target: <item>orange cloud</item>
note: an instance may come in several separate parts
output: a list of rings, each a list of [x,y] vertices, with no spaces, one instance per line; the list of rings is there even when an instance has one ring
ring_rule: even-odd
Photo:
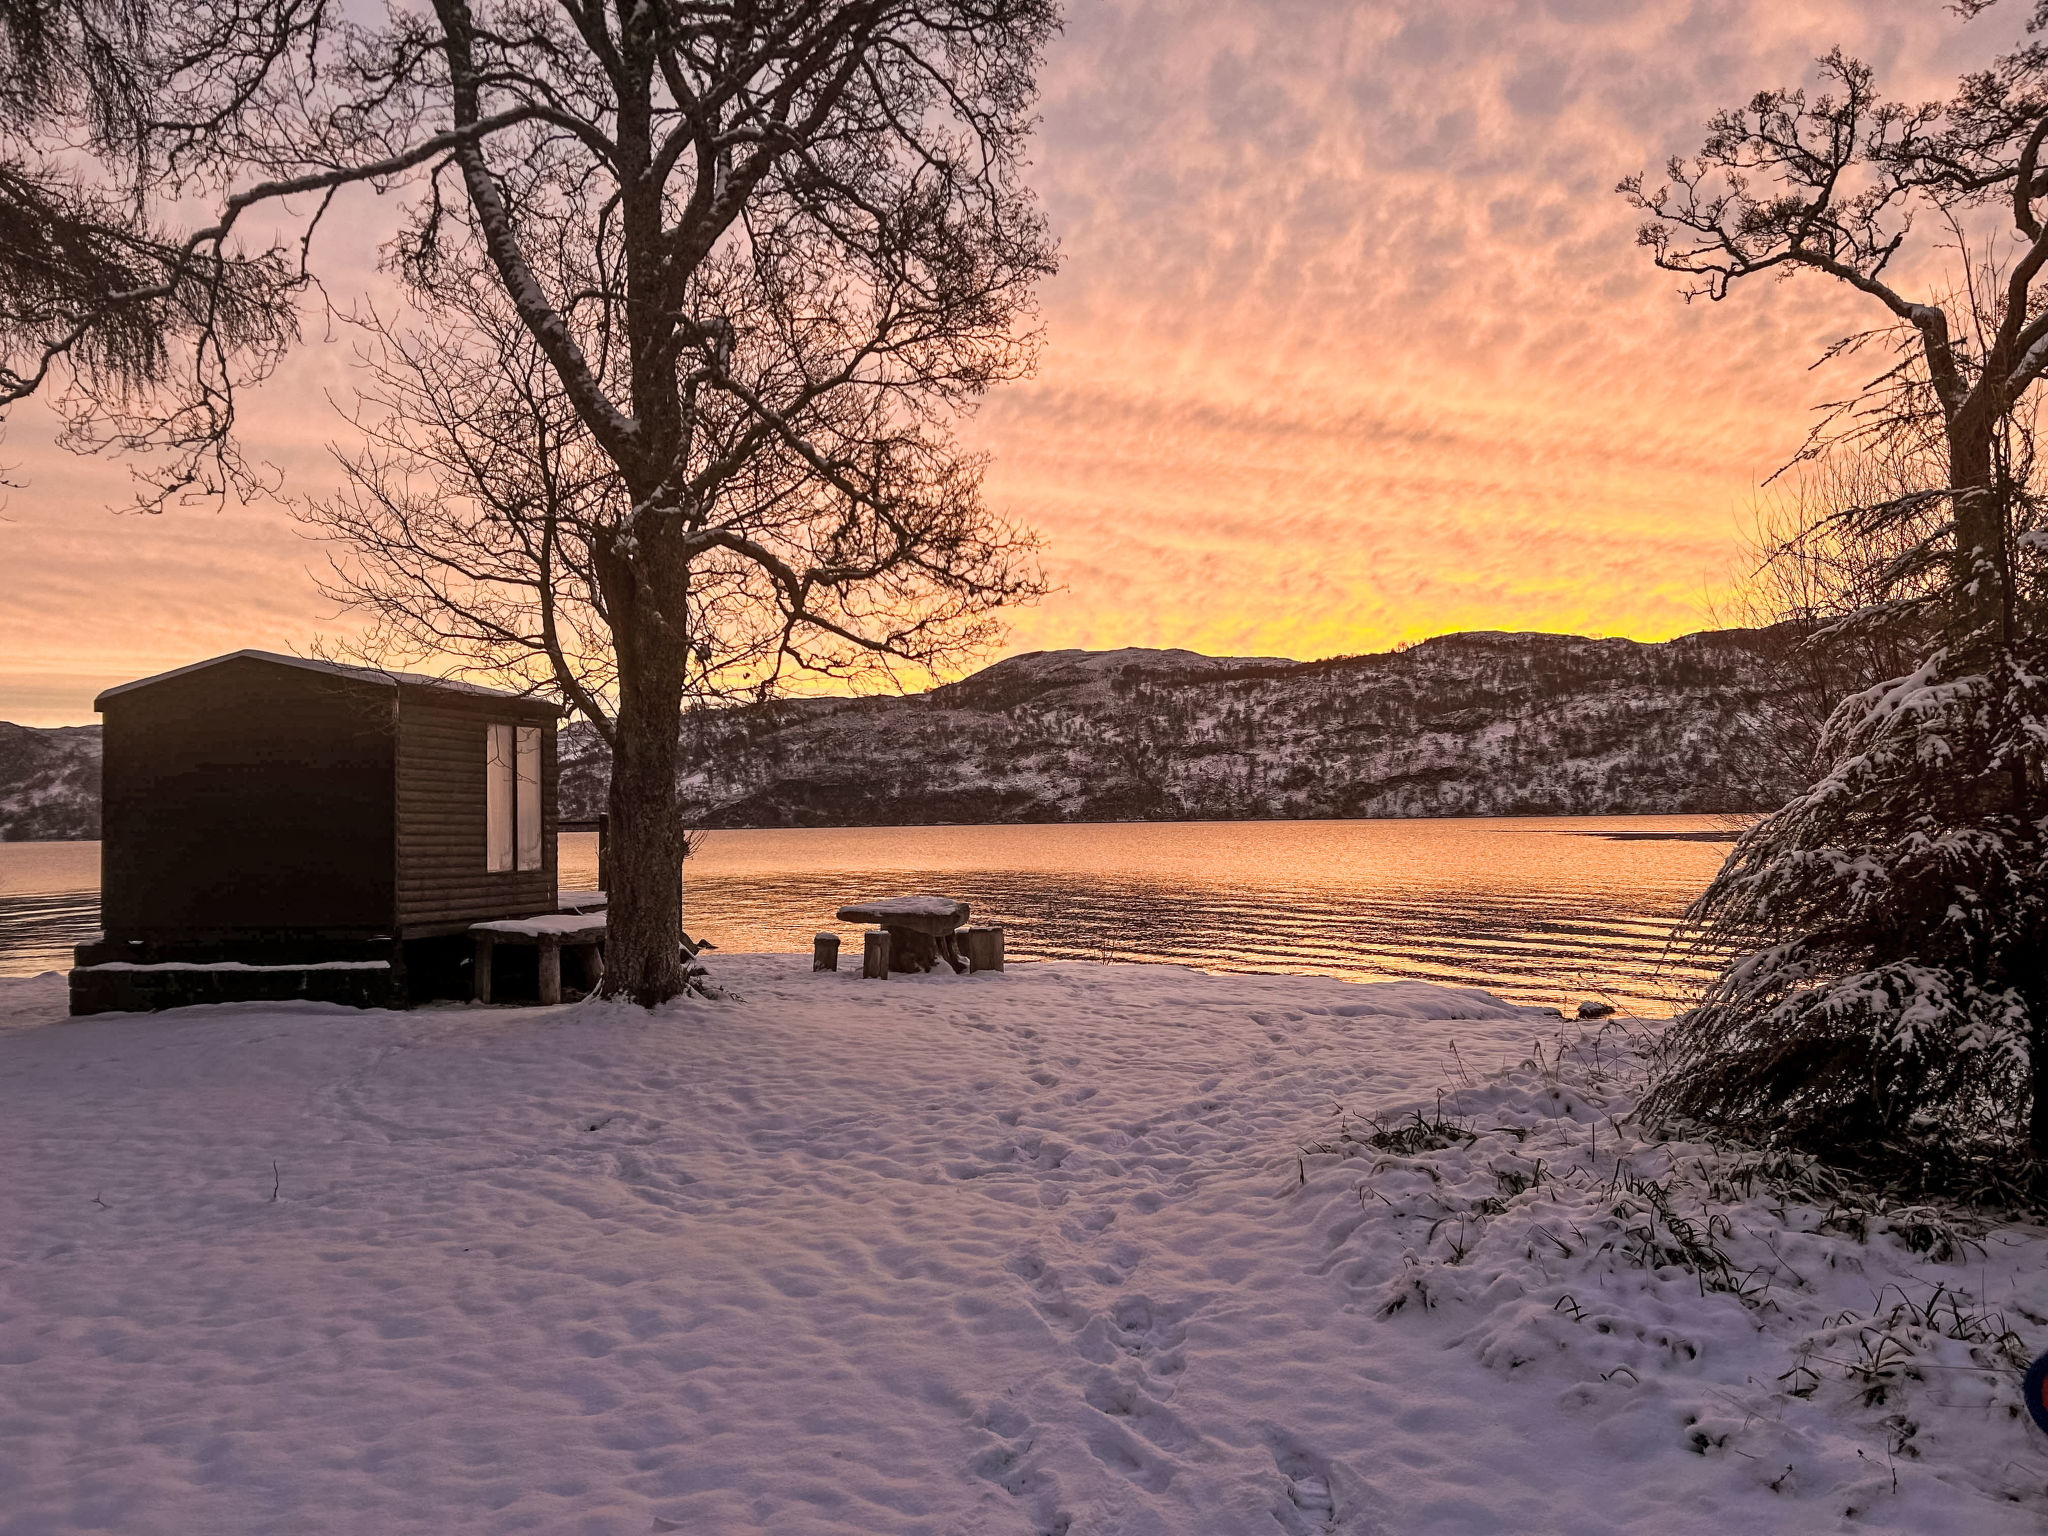
[[[1148,645],[1305,657],[1360,651],[1459,628],[1566,630],[1657,639],[1707,624],[1705,599],[1725,578],[1753,487],[1798,445],[1813,405],[1846,381],[1805,371],[1824,344],[1872,317],[1822,282],[1761,286],[1721,305],[1686,305],[1632,244],[1633,218],[1612,184],[1695,144],[1711,110],[1804,75],[1813,55],[1837,41],[1869,58],[1894,94],[1931,96],[2011,42],[2026,7],[1963,26],[1938,3],[1873,6],[1854,0],[1382,0],[1219,0],[1199,5],[1087,0],[1049,58],[1034,178],[1064,243],[1065,266],[1043,295],[1047,343],[1038,377],[991,399],[966,433],[996,456],[988,487],[999,508],[1043,531],[1059,594],[1016,617],[1011,649]],[[0,719],[88,719],[92,686],[242,645],[300,646],[337,624],[307,575],[323,561],[276,506],[117,519],[120,466],[67,459],[49,448],[47,423],[32,409],[16,416],[4,456],[27,484],[5,506]],[[343,430],[325,395],[349,390],[348,344],[314,341],[248,403],[249,446],[309,491],[330,481],[321,444]],[[389,213],[366,202],[329,235],[336,299],[371,285],[376,233]]]

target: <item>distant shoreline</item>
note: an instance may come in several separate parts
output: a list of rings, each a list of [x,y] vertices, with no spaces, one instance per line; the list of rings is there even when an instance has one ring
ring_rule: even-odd
[[[1381,822],[1391,823],[1618,819],[1637,816],[1727,816],[1726,811],[1654,811],[1496,813],[1479,815],[1358,817],[1266,816],[1199,818],[1177,817],[965,822],[961,821],[903,822],[872,821],[820,824],[709,825],[694,829],[709,832],[744,831],[796,831],[901,830],[922,827],[1257,825],[1266,824]],[[1555,835],[1590,837],[1622,841],[1688,841],[1733,844],[1742,834],[1737,830],[1608,830],[1582,828],[1558,830]],[[0,845],[50,845],[98,842],[98,837],[46,838],[0,838]],[[564,833],[594,834],[599,828],[594,819],[561,820],[557,830]]]
[[[836,831],[878,829],[904,830],[923,827],[1199,826],[1389,823],[1579,820],[1606,820],[1639,817],[1721,817],[1765,814],[1723,811],[1624,810],[1592,812],[1505,812],[1459,815],[1372,816],[1362,817],[1292,816],[1084,818],[1036,820],[944,821],[916,822],[874,821],[825,823],[724,825],[713,822],[694,829],[706,832],[745,831]],[[1555,830],[1554,835],[1593,837],[1614,840],[1736,842],[1742,831],[1718,828],[1694,830],[1608,830],[1580,828]],[[561,823],[561,831],[595,832],[598,826],[593,820]]]
[[[1636,841],[1662,840],[1735,843],[1741,835],[1739,831],[1718,829],[1697,831],[1603,831],[1589,830],[1567,830],[1559,834],[1602,838],[1607,840]]]

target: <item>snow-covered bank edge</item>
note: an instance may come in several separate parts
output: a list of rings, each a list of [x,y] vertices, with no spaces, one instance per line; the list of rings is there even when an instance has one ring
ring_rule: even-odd
[[[1754,1178],[1745,1192],[1708,1150],[1625,1140],[1634,1056],[1474,989],[1073,962],[866,982],[790,954],[721,957],[736,1002],[387,1011],[257,1004],[66,1020],[58,976],[0,986],[0,1410],[0,1531],[273,1536],[280,1532],[702,1531],[807,1536],[1452,1536],[1851,1531],[2037,1534],[2048,1441],[2010,1412],[2012,1371],[1941,1334],[1989,1308],[2030,1344],[2043,1337],[2048,1241],[2002,1228],[1939,1260],[1905,1212],[1845,1233]],[[1674,1217],[1723,1254],[1749,1300],[1672,1260]],[[1860,1325],[1930,1333],[1877,1349],[1869,1404],[1848,1370]]]
[[[1454,1076],[1430,1103],[1336,1107],[1326,1128],[1303,1139],[1292,1173],[1296,1198],[1328,1232],[1334,1271],[1387,1320],[1409,1319],[1493,1371],[1556,1385],[1560,1408],[1589,1417],[1613,1454],[1633,1457],[1676,1439],[1700,1457],[1725,1459],[1730,1477],[1776,1495],[1825,1500],[1834,1516],[1928,1530],[1969,1527],[1948,1504],[1959,1492],[2048,1513],[2048,1442],[2028,1425],[2019,1390],[2029,1357],[2048,1344],[2048,1231],[1860,1194],[1809,1160],[1649,1135],[1631,1118],[1653,1040],[1639,1028],[1568,1029],[1511,1068],[1475,1078],[1454,1055]]]

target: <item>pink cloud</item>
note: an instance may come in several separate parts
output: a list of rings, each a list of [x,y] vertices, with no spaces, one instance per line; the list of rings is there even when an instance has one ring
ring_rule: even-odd
[[[1439,0],[1218,0],[1198,5],[1087,0],[1049,57],[1034,178],[1065,245],[1065,266],[1043,295],[1048,344],[1037,379],[992,398],[967,433],[997,455],[989,491],[1004,510],[1042,529],[1060,594],[1017,616],[1011,648],[1142,644],[1305,656],[1364,650],[1461,627],[1563,629],[1658,638],[1708,623],[1703,599],[1724,579],[1752,488],[1799,443],[1810,407],[1842,381],[1805,371],[1822,345],[1871,317],[1820,282],[1765,286],[1718,306],[1685,306],[1632,243],[1634,220],[1612,184],[1695,144],[1709,112],[1803,73],[1835,41],[1868,57],[1895,94],[1932,96],[2012,40],[2024,8],[1962,25],[1936,0],[1875,6],[1851,0],[1504,0],[1446,5]],[[336,623],[307,573],[322,557],[273,505],[136,520],[101,510],[121,493],[120,467],[58,456],[32,410],[12,421],[4,456],[30,484],[6,503],[0,718],[85,719],[92,680],[137,674],[240,645],[301,646]],[[329,482],[321,444],[343,430],[324,395],[349,389],[347,341],[312,344],[249,403],[250,446],[310,491]],[[334,230],[337,300],[368,284],[385,211],[365,204]]]

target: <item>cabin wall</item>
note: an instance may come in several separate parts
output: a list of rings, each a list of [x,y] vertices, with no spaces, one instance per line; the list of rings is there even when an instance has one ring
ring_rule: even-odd
[[[159,940],[312,933],[359,937],[390,932],[394,912],[393,693],[259,663],[230,663],[106,701],[103,772],[102,911],[109,941],[144,936]]]
[[[408,693],[400,706],[396,779],[398,813],[397,856],[398,922],[407,937],[455,929],[474,921],[554,911],[557,893],[556,733],[552,722],[481,705],[428,703]],[[536,871],[487,871],[486,776],[487,727],[494,722],[539,726],[542,731],[542,867]]]

